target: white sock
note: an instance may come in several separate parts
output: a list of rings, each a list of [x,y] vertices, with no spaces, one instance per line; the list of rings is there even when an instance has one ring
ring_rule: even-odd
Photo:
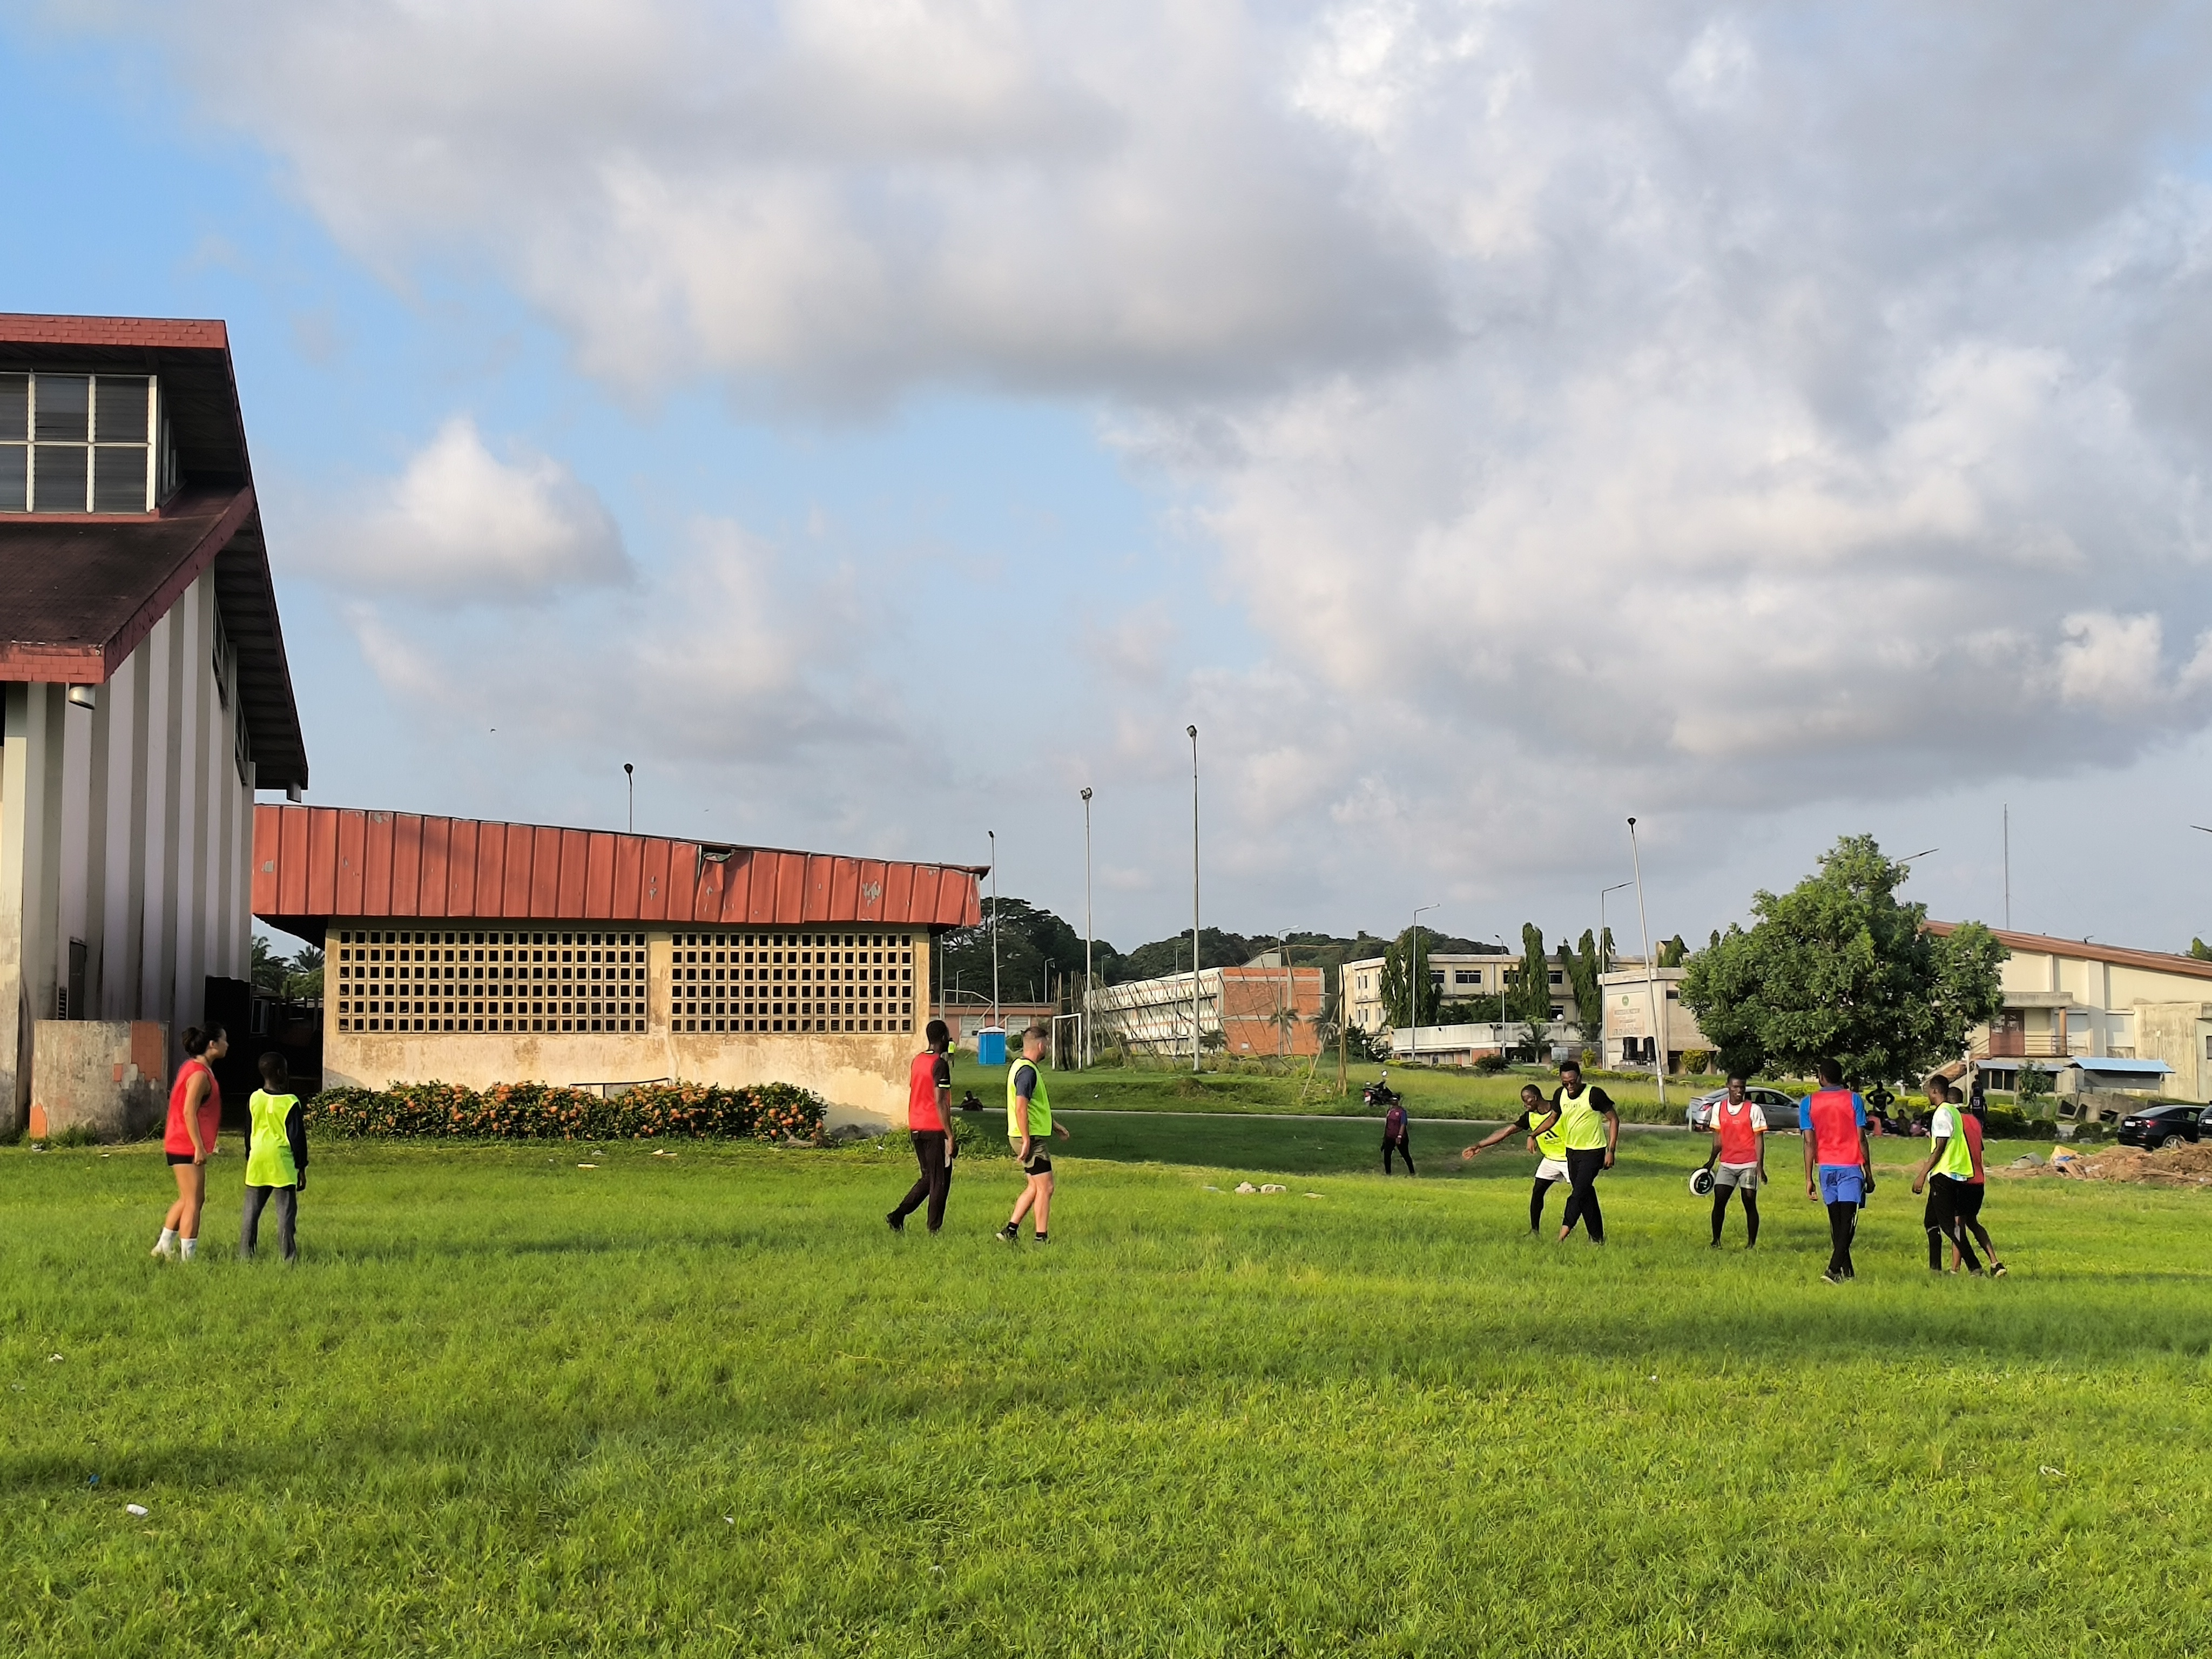
[[[178,1238],[176,1230],[164,1227],[157,1241],[156,1250],[162,1254],[171,1253]]]
[[[181,1241],[181,1250],[184,1260],[196,1260],[197,1249],[197,1238],[185,1238]]]

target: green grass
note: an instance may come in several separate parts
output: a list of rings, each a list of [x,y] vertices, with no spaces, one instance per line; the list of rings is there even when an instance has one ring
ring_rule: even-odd
[[[1371,1061],[1351,1066],[1345,1094],[1337,1093],[1334,1059],[1325,1060],[1316,1077],[1208,1072],[1195,1075],[1177,1068],[1107,1068],[1049,1073],[1048,1085],[1054,1103],[1103,1109],[1372,1116],[1359,1091],[1387,1068]],[[1521,1086],[1534,1081],[1547,1093],[1559,1085],[1555,1072],[1532,1067],[1493,1076],[1403,1066],[1389,1067],[1391,1086],[1404,1097],[1414,1117],[1507,1119],[1517,1115]],[[1663,1113],[1652,1083],[1605,1078],[1599,1082],[1629,1120],[1680,1123],[1688,1101],[1720,1085],[1711,1077],[1670,1080]],[[958,1054],[954,1062],[954,1097],[969,1088],[988,1104],[1004,1109],[1005,1068],[977,1066],[972,1055]]]
[[[303,1206],[303,1268],[232,1261],[240,1158],[215,1165],[208,1259],[185,1269],[146,1261],[169,1180],[154,1151],[0,1152],[0,1650],[11,1655],[756,1654],[2180,1654],[2212,1644],[2206,1359],[2212,1316],[2203,1194],[2039,1182],[1996,1186],[1987,1218],[2015,1272],[1996,1284],[1928,1277],[1914,1204],[1893,1178],[1867,1213],[1855,1286],[1820,1285],[1824,1221],[1786,1178],[1796,1145],[1779,1145],[1759,1250],[1705,1249],[1703,1207],[1681,1189],[1703,1138],[1638,1133],[1605,1185],[1608,1247],[1528,1242],[1524,1156],[1415,1182],[1339,1171],[1372,1127],[1075,1115],[1050,1247],[991,1243],[1018,1181],[1003,1158],[963,1164],[945,1234],[889,1236],[879,1218],[911,1170],[902,1147],[819,1152],[723,1147],[323,1146]],[[1203,1191],[1288,1167],[1292,1190],[1266,1197]]]

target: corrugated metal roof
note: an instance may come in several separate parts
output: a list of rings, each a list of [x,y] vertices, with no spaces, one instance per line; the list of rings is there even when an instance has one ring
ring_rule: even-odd
[[[818,923],[950,928],[981,922],[976,867],[909,863],[709,843],[619,833],[366,810],[266,804],[256,805],[252,904],[255,915],[293,934],[317,939],[330,917],[633,921],[670,926],[803,926]]]

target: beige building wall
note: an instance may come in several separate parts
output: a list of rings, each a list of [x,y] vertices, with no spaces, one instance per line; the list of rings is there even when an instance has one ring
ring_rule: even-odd
[[[1670,1073],[1679,1068],[1681,1056],[1692,1050],[1712,1048],[1693,1015],[1680,1001],[1680,988],[1686,972],[1681,968],[1652,969],[1649,978],[1640,964],[1601,975],[1602,998],[1602,1064],[1608,1068],[1632,1069],[1651,1065],[1651,1050],[1646,1047],[1653,1033],[1652,1009],[1656,1001],[1662,1040],[1657,1048],[1667,1055],[1666,1066]]]
[[[2212,963],[2173,955],[2004,933],[1999,935],[2013,953],[2000,969],[2005,1008],[1997,1021],[1970,1034],[1971,1058],[2084,1059],[2107,1056],[2165,1062],[2172,1070],[2156,1091],[2191,1101],[2212,1101]]]
[[[1442,973],[1441,998],[1445,1004],[1503,994],[1509,974],[1518,975],[1519,957],[1489,954],[1431,952],[1424,949],[1421,961],[1432,975]],[[1382,994],[1384,957],[1377,957],[1345,963],[1346,995],[1351,1024],[1372,1035],[1389,1029]],[[1559,985],[1554,982],[1554,1002],[1563,1002],[1562,1018],[1571,1018],[1573,1000],[1570,987],[1562,1000]]]
[[[602,921],[566,922],[372,919],[331,921],[326,937],[324,1085],[375,1088],[434,1079],[475,1088],[520,1081],[586,1086],[668,1079],[737,1086],[781,1081],[814,1090],[830,1105],[830,1121],[882,1128],[904,1123],[908,1066],[922,1043],[933,940],[921,930],[860,933],[855,925],[699,931]],[[405,1018],[524,1029],[362,1030],[355,974],[368,969],[423,974],[420,985],[477,983],[429,976],[482,951],[510,960],[476,966],[607,972],[607,991],[639,983],[636,998],[582,995],[556,996],[418,997],[439,1011]],[[802,944],[809,973],[823,970],[811,957],[836,954],[837,972],[884,973],[886,979],[837,982],[896,989],[898,996],[834,999],[838,1005],[884,1011],[836,1016],[838,1023],[882,1030],[769,1030],[800,1020],[768,1014],[769,981],[749,1000],[760,1013],[714,1013],[717,1000],[680,997],[681,973],[769,971],[768,956],[800,955]],[[451,1012],[462,1002],[509,1010],[489,1015]],[[464,933],[523,943],[462,944]],[[614,971],[628,972],[635,954],[638,981],[614,981]],[[744,1008],[747,997],[724,994],[718,1006]],[[611,944],[617,935],[643,940],[635,951]],[[763,959],[752,964],[726,960],[750,953]],[[639,1007],[637,1016],[614,1014],[617,1007]],[[513,962],[513,954],[556,960]],[[385,935],[406,935],[396,947]]]

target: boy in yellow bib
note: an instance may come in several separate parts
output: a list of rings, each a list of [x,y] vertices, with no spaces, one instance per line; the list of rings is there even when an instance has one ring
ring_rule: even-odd
[[[307,1158],[303,1107],[290,1088],[288,1064],[281,1052],[265,1052],[258,1063],[264,1085],[250,1097],[251,1125],[240,1245],[241,1260],[254,1258],[261,1211],[274,1198],[282,1256],[289,1263],[296,1261],[296,1200],[306,1186]]]

